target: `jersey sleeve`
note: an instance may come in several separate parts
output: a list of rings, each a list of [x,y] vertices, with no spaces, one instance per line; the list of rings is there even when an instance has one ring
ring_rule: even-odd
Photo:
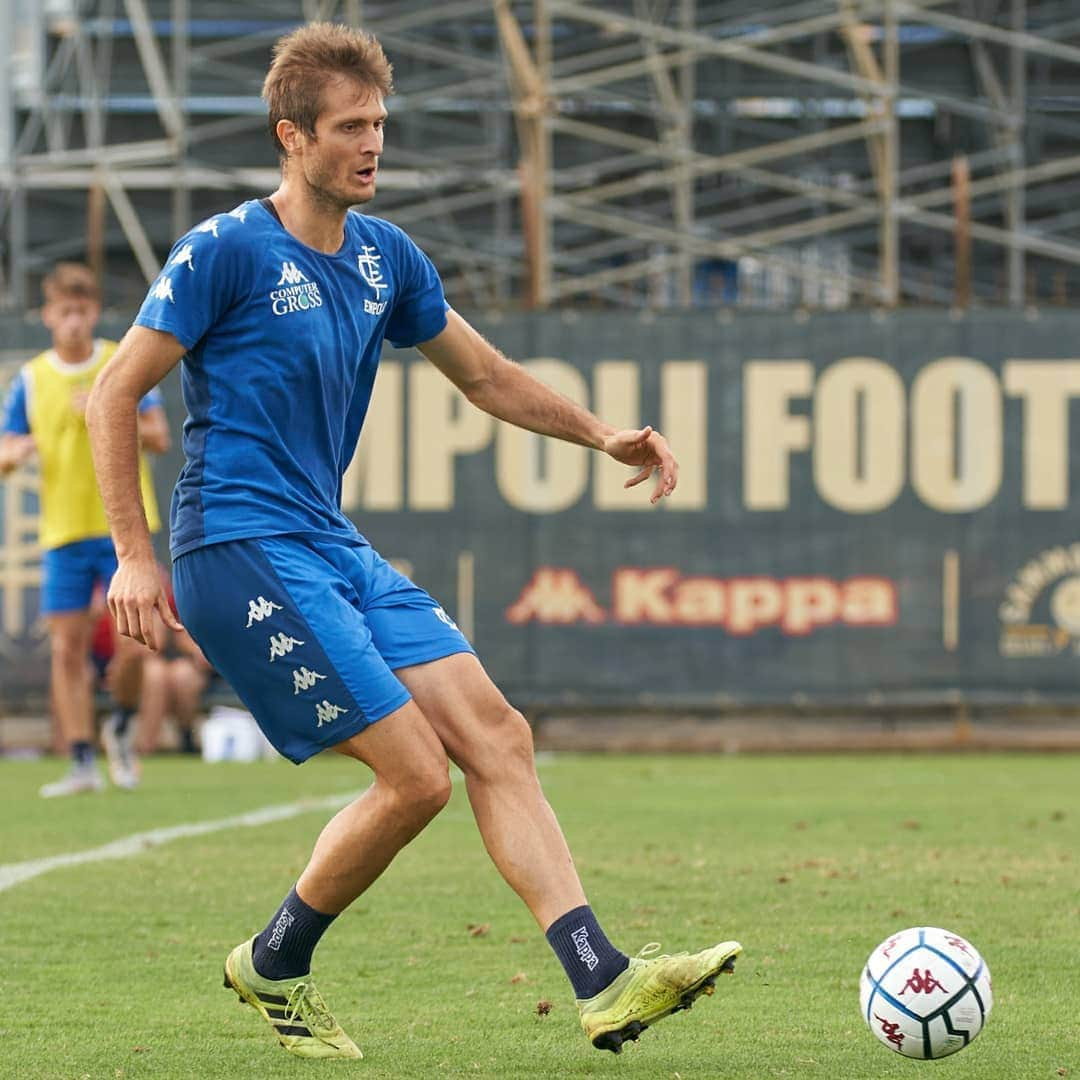
[[[399,286],[392,311],[387,323],[386,338],[395,348],[411,347],[434,338],[445,328],[447,306],[440,278],[432,262],[406,234],[399,231],[400,248],[399,255]]]
[[[151,287],[135,319],[135,324],[170,333],[188,350],[195,345],[244,292],[250,259],[242,222],[228,214],[219,214],[184,235],[174,246],[163,268]]]
[[[18,373],[7,393],[3,408],[2,432],[21,435],[30,434],[28,402],[28,372],[24,367]]]

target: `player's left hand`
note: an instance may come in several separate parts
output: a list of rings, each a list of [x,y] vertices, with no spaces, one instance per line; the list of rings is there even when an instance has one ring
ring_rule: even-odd
[[[628,488],[638,485],[655,473],[658,480],[649,501],[653,504],[674,491],[678,480],[678,464],[665,438],[649,425],[642,428],[617,431],[606,438],[603,449],[610,456],[621,463],[640,467],[639,471],[625,482],[624,487]]]

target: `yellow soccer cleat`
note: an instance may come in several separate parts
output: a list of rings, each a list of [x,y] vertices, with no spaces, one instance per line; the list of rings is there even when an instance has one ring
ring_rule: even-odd
[[[690,1008],[695,999],[702,993],[710,995],[714,992],[716,975],[733,971],[736,958],[743,950],[739,942],[729,941],[695,954],[655,955],[661,946],[655,943],[645,946],[638,957],[630,959],[629,966],[602,991],[591,999],[577,1001],[582,1026],[586,1035],[595,1047],[619,1053],[625,1041],[636,1041],[642,1031],[659,1020],[677,1011]]]
[[[295,979],[271,980],[258,975],[253,964],[253,938],[235,948],[226,959],[224,986],[236,991],[242,1001],[252,1005],[272,1027],[278,1040],[285,1049],[297,1056],[307,1058],[362,1058],[362,1052],[337,1024],[309,975]]]

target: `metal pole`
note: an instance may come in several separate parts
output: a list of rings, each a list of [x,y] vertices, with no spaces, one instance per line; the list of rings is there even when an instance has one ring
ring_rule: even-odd
[[[14,107],[12,81],[12,66],[9,60],[0,76],[0,167],[9,168],[14,164]],[[13,54],[14,38],[13,27],[14,19],[13,6],[14,0],[0,0],[0,56],[11,58]]]
[[[10,296],[12,309],[19,310],[28,307],[30,300],[28,258],[28,229],[27,224],[28,206],[27,191],[17,174],[11,191],[9,217],[10,267]]]
[[[175,160],[177,168],[177,175],[172,194],[172,235],[177,238],[191,226],[191,189],[186,167],[189,142],[189,119],[185,104],[189,88],[189,0],[172,0],[171,10],[172,26],[172,48],[171,53],[172,83],[179,126],[175,138]]]
[[[887,125],[882,141],[880,189],[882,209],[880,229],[880,269],[883,304],[894,308],[899,302],[899,218],[897,213],[898,177],[900,166],[900,146],[897,104],[900,70],[899,35],[893,0],[886,0],[883,13],[884,29],[884,62],[885,92],[882,99]]]
[[[0,170],[14,172],[15,158],[14,104],[13,97],[11,63],[0,74]],[[11,295],[0,292],[0,307],[18,306],[14,293],[15,285],[15,249],[16,211],[13,186],[6,198],[0,198],[0,223],[6,218],[10,252],[10,263],[7,274],[0,273],[0,279],[11,275]],[[10,57],[13,53],[13,0],[0,0],[0,55]]]
[[[551,99],[552,63],[552,22],[547,0],[534,0],[534,18],[536,66],[540,81],[539,90],[539,112],[535,122],[535,156],[533,162],[536,235],[535,270],[535,307],[543,309],[550,304],[552,277],[551,254],[553,230],[552,226],[550,200],[552,181],[552,159],[553,139],[549,108]]]
[[[694,203],[695,181],[688,173],[683,175],[676,188],[677,221],[680,229],[681,247],[678,280],[678,303],[684,309],[693,306],[694,255],[690,242],[694,227]],[[694,110],[696,95],[696,56],[688,51],[679,72],[679,96],[681,100],[682,114],[678,152],[684,159],[693,153],[694,137]],[[693,33],[696,25],[696,0],[682,0],[680,11],[680,31],[687,33]]]
[[[954,264],[954,305],[962,310],[970,307],[972,296],[971,220],[970,175],[968,160],[964,155],[957,155],[953,161],[952,181],[954,192],[955,243]]]
[[[1012,241],[1009,246],[1007,266],[1008,302],[1011,307],[1022,307],[1025,300],[1025,248],[1018,242],[1025,227],[1025,189],[1021,171],[1025,163],[1024,119],[1026,111],[1026,53],[1015,39],[1010,50],[1010,82],[1012,171],[1016,178],[1006,191],[1006,228]],[[1026,0],[1011,0],[1011,29],[1017,33],[1023,32],[1026,22]]]

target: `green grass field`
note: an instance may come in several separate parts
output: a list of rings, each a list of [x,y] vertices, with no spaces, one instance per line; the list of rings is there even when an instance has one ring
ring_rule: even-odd
[[[339,1019],[365,1051],[363,1062],[307,1063],[286,1056],[253,1011],[220,986],[226,950],[261,927],[299,872],[328,809],[312,809],[274,823],[209,832],[146,848],[129,858],[56,868],[0,891],[0,1076],[20,1079],[133,1078],[419,1077],[822,1078],[1080,1078],[1080,762],[1069,756],[896,756],[715,757],[544,756],[540,775],[574,849],[592,903],[610,936],[628,952],[656,939],[672,952],[735,937],[746,947],[734,977],[720,980],[716,995],[652,1028],[619,1057],[593,1050],[581,1035],[568,983],[528,913],[501,881],[483,852],[459,782],[451,805],[329,932],[315,958],[319,983]],[[206,765],[192,760],[151,759],[140,791],[43,802],[35,790],[58,772],[56,761],[0,762],[0,884],[11,863],[91,849],[131,834],[360,789],[369,776],[356,764],[328,756],[298,769],[283,763]],[[989,961],[996,1001],[986,1030],[970,1048],[937,1063],[903,1060],[875,1041],[858,1016],[858,978],[868,952],[893,930],[920,924],[944,926],[970,938]]]

